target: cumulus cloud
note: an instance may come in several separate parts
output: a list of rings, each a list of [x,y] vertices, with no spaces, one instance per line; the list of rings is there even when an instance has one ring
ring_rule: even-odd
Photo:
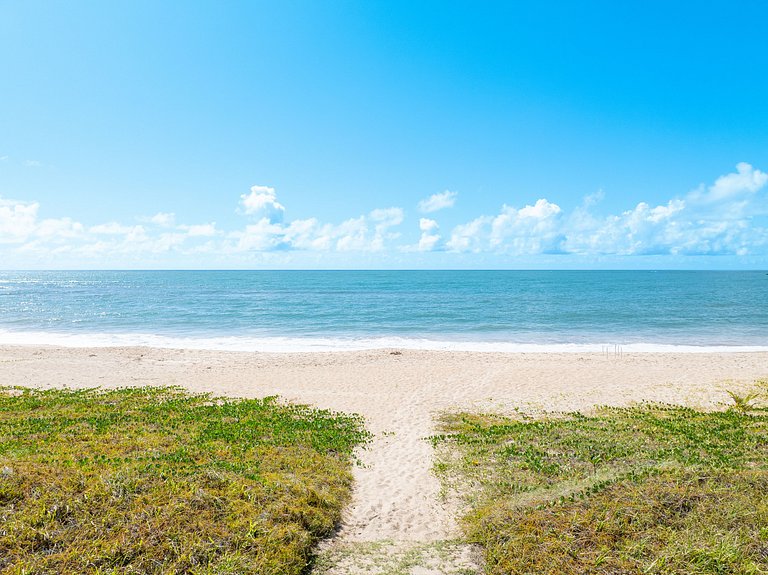
[[[243,232],[238,232],[233,235],[237,238],[237,251],[269,251],[277,248],[282,244],[283,229],[280,224],[271,223],[267,218],[262,218],[255,223],[247,225]]]
[[[91,226],[88,230],[90,233],[100,235],[116,235],[143,234],[144,230],[143,226],[127,226],[115,222],[108,223]]]
[[[143,218],[143,221],[157,225],[163,227],[172,227],[175,223],[175,214],[173,213],[159,212],[152,216],[147,218]]]
[[[215,223],[197,224],[176,224],[176,217],[175,213],[169,212],[159,212],[152,216],[140,218],[138,220],[163,228],[170,229],[172,228],[184,232],[181,236],[194,237],[211,237],[217,234]],[[129,227],[111,223],[90,228],[93,233],[115,234],[135,232],[137,227]],[[166,246],[168,242],[166,239]]]
[[[532,205],[527,205],[519,209],[503,204],[499,214],[492,216],[481,216],[465,224],[459,225],[454,228],[446,245],[451,251],[466,252],[475,252],[488,251],[518,255],[525,254],[558,253],[562,251],[562,245],[565,240],[560,206],[545,199],[540,199]]]
[[[349,219],[336,226],[328,226],[324,228],[324,238],[330,238],[335,244],[335,249],[339,251],[364,251],[369,244],[368,241],[369,227],[365,217],[361,217]]]
[[[458,193],[447,190],[441,193],[437,193],[432,195],[428,198],[421,200],[418,204],[419,211],[426,213],[431,213],[446,208],[452,207],[455,203]]]
[[[16,243],[24,240],[34,232],[36,225],[37,216],[40,206],[38,202],[23,202],[11,200],[7,200],[0,197],[0,242],[5,243]]]
[[[438,223],[434,220],[426,218],[420,218],[419,222],[419,226],[421,233],[418,244],[416,247],[417,251],[431,251],[435,249],[441,237],[440,235],[436,233],[439,228]]]
[[[590,218],[588,225],[582,225],[581,214],[569,221],[568,234],[564,244],[566,251],[573,253],[589,254],[646,255],[672,253],[682,240],[683,230],[679,220],[681,213],[685,208],[685,202],[681,200],[671,200],[666,204],[653,207],[643,201],[635,207],[618,215],[611,215],[603,219]]]
[[[604,191],[601,189],[593,193],[588,195],[583,198],[583,206],[588,207],[594,206],[598,204],[603,201],[605,195]]]
[[[519,254],[555,253],[561,251],[561,245],[564,239],[561,220],[561,207],[544,199],[540,199],[533,205],[528,205],[518,210],[512,207],[504,205],[500,214],[495,217],[491,223],[490,244],[492,248],[499,248],[504,252]]]
[[[240,196],[240,202],[244,213],[248,215],[254,215],[261,218],[265,218],[270,222],[274,223],[282,221],[285,209],[277,200],[276,196],[276,192],[274,188],[266,186],[255,185],[251,187],[249,194],[244,194]]]
[[[51,240],[55,242],[61,242],[70,239],[83,236],[85,227],[80,223],[72,220],[71,218],[66,217],[57,219],[45,219],[37,223],[34,233],[35,237]]]
[[[261,251],[282,251],[293,250],[350,252],[355,251],[374,252],[384,250],[389,242],[400,236],[391,229],[401,224],[404,217],[403,209],[391,208],[373,210],[369,214],[345,220],[338,224],[321,223],[315,218],[296,220],[287,223],[272,221],[267,217],[263,217],[255,223],[247,225],[244,230],[230,233],[228,252]]]
[[[768,175],[745,163],[739,163],[735,172],[720,176],[710,187],[701,186],[684,196],[653,207],[642,201],[631,210],[602,219],[596,218],[583,211],[576,213],[569,223],[569,232],[566,244],[568,251],[576,253],[595,253],[629,255],[743,255],[766,246],[765,229],[749,223],[752,215],[759,213],[765,201],[757,196],[768,184]]]
[[[214,223],[209,223],[205,224],[185,225],[178,226],[178,229],[185,231],[188,237],[212,237],[217,235],[216,224]]]
[[[390,228],[399,225],[403,219],[403,212],[401,208],[376,209],[366,216],[348,219],[337,226],[329,225],[323,226],[320,235],[322,244],[333,246],[339,251],[381,251],[385,246],[387,240],[396,239],[399,234],[390,232]]]
[[[401,233],[406,214],[400,207],[381,208],[336,222],[323,222],[314,217],[283,222],[284,209],[272,187],[256,186],[240,197],[239,211],[251,217],[238,228],[221,229],[214,223],[178,224],[173,213],[162,212],[139,220],[144,224],[134,225],[113,221],[86,226],[71,218],[43,218],[39,202],[0,199],[0,258],[16,255],[18,261],[52,261],[60,255],[110,262],[120,254],[139,262],[146,255],[174,253],[191,257],[203,253],[243,262],[257,253],[304,252],[423,252],[442,251],[496,254],[508,256],[550,254],[635,256],[640,255],[768,255],[767,197],[768,175],[743,162],[731,173],[725,174],[710,184],[661,202],[641,202],[620,212],[605,215],[595,211],[603,192],[586,197],[581,204],[568,212],[545,197],[521,206],[503,204],[495,213],[478,215],[443,232],[437,220],[422,216],[418,221],[418,242],[413,227],[406,242]],[[455,196],[441,199],[452,202]]]
[[[768,174],[753,168],[749,163],[738,163],[735,172],[721,176],[710,186],[706,187],[702,185],[688,194],[685,198],[689,213],[697,215],[701,220],[738,220],[762,214],[768,214],[768,198],[760,197],[768,182]]]
[[[726,200],[740,199],[754,194],[766,186],[768,182],[768,174],[753,168],[750,164],[742,162],[736,165],[736,172],[721,176],[708,188],[701,187],[688,195],[689,200],[708,204]]]
[[[543,199],[519,209],[504,204],[498,214],[480,216],[454,227],[445,247],[456,252],[485,252],[520,255],[559,253],[587,255],[743,255],[751,253],[765,253],[768,243],[768,230],[752,222],[755,216],[768,214],[768,200],[763,192],[768,186],[768,175],[742,162],[734,172],[721,176],[710,186],[701,186],[681,198],[674,198],[657,206],[642,201],[632,209],[606,216],[597,216],[591,210],[603,197],[602,191],[585,198],[581,206],[567,214],[557,205]]]
[[[371,251],[380,251],[384,249],[386,241],[397,239],[400,233],[390,231],[390,229],[401,224],[404,218],[404,213],[402,209],[397,207],[373,210],[368,217],[374,222],[374,229],[373,238],[368,249]]]
[[[430,233],[439,229],[439,224],[434,220],[426,218],[420,218],[419,223],[419,228],[422,232],[426,233]]]
[[[321,226],[316,218],[310,218],[301,220],[293,220],[289,225],[284,228],[283,233],[285,243],[294,249],[301,250],[328,250],[331,246],[328,238],[325,234],[320,232]]]
[[[395,207],[391,208],[381,209],[376,209],[371,212],[369,216],[371,220],[381,226],[388,227],[398,225],[403,221],[404,215],[402,208]]]
[[[167,252],[173,250],[183,251],[187,242],[199,237],[208,237],[216,233],[215,224],[185,225],[177,226],[184,233],[173,231],[161,232],[156,228],[148,228],[143,225],[127,225],[113,221],[86,227],[81,223],[68,217],[60,218],[39,218],[40,204],[36,202],[22,202],[0,198],[0,243],[17,245],[18,253],[34,256],[48,257],[60,254],[68,254],[88,258],[109,258],[117,254],[146,254]],[[162,213],[141,220],[166,229],[174,223],[174,215]],[[190,245],[190,250],[196,246]]]
[[[483,251],[487,246],[487,228],[494,218],[487,216],[481,216],[465,224],[457,225],[452,231],[451,236],[446,244],[449,249],[453,251],[464,252],[470,251],[477,252]]]

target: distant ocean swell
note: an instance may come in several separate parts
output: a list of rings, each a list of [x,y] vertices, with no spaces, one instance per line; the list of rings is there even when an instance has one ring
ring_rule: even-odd
[[[53,345],[79,347],[132,346],[212,350],[280,352],[342,351],[386,348],[502,352],[595,352],[609,355],[644,352],[768,351],[768,276],[763,272],[646,272],[496,271],[266,272],[113,272],[0,272],[0,344]]]

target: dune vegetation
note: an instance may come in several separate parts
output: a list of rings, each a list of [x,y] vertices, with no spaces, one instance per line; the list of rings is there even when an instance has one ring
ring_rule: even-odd
[[[38,390],[0,388],[0,572],[9,574],[126,573],[180,573],[201,574],[246,573],[288,575],[305,572],[317,540],[332,533],[351,492],[353,449],[368,439],[360,418],[294,405],[284,405],[273,399],[235,400],[188,394],[177,388],[130,388],[114,390]]]
[[[768,574],[768,409],[756,405],[757,396],[736,396],[729,408],[719,411],[701,411],[681,406],[648,404],[625,408],[603,407],[587,415],[579,413],[501,416],[464,413],[446,415],[442,421],[442,434],[432,438],[439,454],[436,468],[447,494],[460,494],[468,510],[462,522],[469,540],[483,547],[488,574]]]

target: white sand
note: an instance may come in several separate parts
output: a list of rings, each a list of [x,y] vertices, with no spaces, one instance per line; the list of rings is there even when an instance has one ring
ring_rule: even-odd
[[[507,411],[517,407],[557,410],[584,410],[598,404],[622,405],[641,400],[679,402],[696,406],[708,406],[729,401],[725,389],[743,390],[755,379],[768,377],[768,353],[676,354],[631,354],[620,357],[597,354],[515,354],[403,350],[399,355],[389,350],[328,353],[275,354],[132,348],[63,348],[3,345],[0,349],[0,385],[89,387],[93,386],[180,385],[192,391],[206,391],[221,395],[247,397],[279,395],[286,399],[363,415],[377,439],[360,455],[366,467],[356,469],[356,495],[340,535],[340,541],[437,541],[456,536],[455,513],[439,501],[439,484],[431,473],[432,449],[423,439],[434,432],[434,413],[448,409],[473,409]]]

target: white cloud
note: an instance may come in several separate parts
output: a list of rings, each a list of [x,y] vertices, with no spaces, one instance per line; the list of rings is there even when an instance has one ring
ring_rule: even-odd
[[[188,237],[212,237],[217,235],[216,224],[214,223],[206,223],[208,224],[182,225],[178,226],[179,229],[185,231]]]
[[[304,250],[327,250],[330,246],[329,240],[324,236],[319,233],[319,223],[314,217],[309,219],[292,221],[283,231],[283,235],[286,245],[290,245],[293,249]]]
[[[418,245],[416,247],[416,251],[430,251],[434,250],[442,236],[436,233],[439,228],[438,223],[434,220],[426,218],[420,218],[419,223],[421,234]]]
[[[152,240],[150,245],[148,247],[148,251],[158,253],[170,251],[182,247],[188,237],[187,234],[175,232],[167,232],[162,234],[157,238]]]
[[[316,219],[295,220],[287,224],[271,221],[265,216],[257,222],[247,226],[243,232],[231,232],[230,239],[235,241],[228,250],[235,252],[289,250],[329,251],[349,252],[353,251],[374,252],[384,250],[389,242],[400,236],[391,229],[403,222],[404,214],[401,208],[375,209],[367,215],[348,219],[337,225],[329,224],[322,224]]]
[[[557,204],[551,203],[545,199],[539,199],[533,206],[527,205],[516,213],[520,219],[527,218],[540,220],[544,220],[561,213],[561,209]]]
[[[163,227],[172,227],[175,223],[175,214],[173,213],[159,212],[154,215],[150,217],[145,218],[141,218],[141,222],[142,221]]]
[[[567,238],[564,244],[567,252],[589,254],[607,254],[630,255],[672,253],[673,247],[679,244],[683,230],[678,219],[685,208],[685,202],[681,200],[670,200],[667,204],[653,207],[644,202],[639,203],[634,209],[626,211],[619,215],[612,215],[603,219],[591,218],[582,219],[585,215],[576,213],[576,218],[569,221],[567,227]]]
[[[22,242],[34,232],[36,225],[37,215],[40,207],[39,203],[35,202],[30,203],[11,200],[6,200],[0,197],[0,243],[15,243]]]
[[[481,216],[465,224],[457,225],[452,231],[451,236],[446,245],[451,251],[468,252],[479,252],[486,248],[487,227],[494,219],[488,216]]]
[[[78,237],[83,235],[85,228],[81,223],[74,221],[67,217],[58,219],[47,219],[40,221],[37,225],[34,233],[36,237],[53,239],[57,241]]]
[[[506,205],[502,206],[500,213],[494,216],[482,216],[473,220],[466,224],[458,225],[452,230],[451,237],[446,245],[451,251],[466,252],[476,252],[489,251],[497,253],[522,254],[535,254],[561,252],[563,237],[561,217],[562,210],[559,206],[544,199],[540,199],[534,204],[519,209]]]
[[[101,224],[90,227],[88,231],[93,234],[102,235],[125,235],[138,233],[139,232],[143,234],[144,230],[143,226],[126,226],[113,221],[109,223]]]
[[[386,241],[397,239],[400,234],[395,232],[391,232],[390,229],[401,224],[404,218],[404,211],[400,208],[394,207],[385,209],[377,209],[372,211],[369,216],[371,220],[375,223],[373,239],[367,249],[371,251],[380,251],[384,249]]]
[[[705,189],[701,187],[688,195],[690,200],[706,203],[710,203],[738,198],[751,195],[765,187],[768,182],[768,174],[754,169],[750,164],[742,162],[736,165],[737,172],[718,177],[714,184]]]
[[[557,252],[561,251],[561,244],[564,239],[560,217],[562,210],[557,204],[552,203],[545,199],[540,199],[533,205],[528,205],[518,210],[512,207],[504,205],[500,214],[495,217],[491,223],[490,240],[490,246],[504,253],[521,254],[536,254]]]
[[[241,203],[244,213],[248,215],[255,215],[261,218],[267,218],[269,222],[275,223],[282,221],[285,208],[277,201],[275,188],[256,185],[251,187],[250,194],[244,194],[240,196]]]
[[[748,163],[739,163],[735,172],[719,177],[714,184],[708,187],[701,186],[688,194],[685,198],[690,213],[703,220],[739,220],[756,216],[768,214],[768,197],[761,193],[768,183],[768,174],[754,168]]]
[[[518,256],[561,253],[586,256],[687,255],[749,255],[768,256],[768,175],[743,162],[732,172],[719,177],[708,187],[702,186],[685,195],[658,203],[641,202],[619,213],[597,215],[594,207],[602,197],[602,191],[585,198],[581,204],[569,212],[544,197],[520,208],[504,204],[496,214],[477,216],[441,234],[438,221],[423,216],[418,221],[418,239],[400,240],[405,213],[400,207],[381,208],[334,224],[311,218],[282,222],[283,206],[278,203],[273,189],[258,185],[240,199],[240,208],[255,218],[239,229],[219,229],[215,223],[177,224],[173,213],[162,212],[142,219],[144,225],[129,225],[115,220],[86,227],[72,218],[40,218],[40,203],[0,198],[0,261],[54,262],[59,256],[106,263],[118,261],[173,261],[168,253],[194,261],[195,254],[205,254],[212,261],[269,261],[296,256],[288,252],[318,252],[316,262],[326,261],[320,253],[337,253],[335,262],[350,257],[349,252],[364,254],[447,251]]]
[[[25,160],[24,162],[24,166],[27,167],[41,167],[42,165],[41,161],[35,160]]]
[[[424,213],[431,213],[446,208],[453,207],[459,193],[446,190],[443,192],[434,194],[418,203],[418,210]]]
[[[766,229],[750,226],[746,218],[733,218],[728,215],[729,209],[706,212],[684,200],[674,199],[664,204],[653,207],[644,202],[639,203],[634,209],[600,219],[588,216],[580,221],[576,219],[569,221],[566,249],[571,253],[590,254],[643,255],[708,255],[747,254],[752,249],[759,249],[766,244],[762,239]],[[723,217],[715,217],[718,211]]]
[[[365,251],[369,244],[367,238],[369,230],[364,216],[347,220],[336,227],[330,226],[325,229],[327,238],[329,236],[335,239],[335,248],[339,251]]]
[[[401,208],[393,207],[394,208],[376,209],[370,212],[369,216],[371,220],[381,225],[388,227],[398,225],[403,221],[404,213]]]
[[[164,228],[173,228],[185,232],[186,237],[208,237],[215,236],[217,232],[215,223],[197,224],[193,225],[183,224],[176,225],[176,217],[175,213],[169,212],[159,212],[152,216],[139,218],[140,221]],[[115,224],[104,224],[106,225],[96,226],[90,229],[96,233],[127,233],[134,228],[129,228]]]
[[[40,204],[0,199],[0,243],[19,243],[19,253],[47,257],[58,254],[73,254],[88,258],[109,258],[116,254],[140,254],[159,253],[175,250],[182,250],[189,238],[207,236],[215,232],[214,223],[195,226],[179,226],[185,229],[185,233],[172,232],[152,233],[142,225],[125,225],[118,222],[108,222],[87,227],[68,217],[39,219]],[[160,214],[143,220],[162,226],[173,223],[173,214]]]
[[[434,220],[426,218],[420,218],[419,223],[419,229],[423,232],[431,232],[437,230],[439,227],[438,223]]]
[[[255,223],[247,225],[243,232],[234,232],[233,237],[237,238],[237,242],[236,251],[266,251],[276,249],[282,243],[283,229],[281,224],[272,223],[266,218],[262,218]]]
[[[593,206],[598,204],[603,201],[605,195],[604,190],[600,189],[595,192],[591,194],[589,194],[583,198],[583,205],[587,207]]]
[[[519,255],[533,255],[545,253],[564,253],[588,255],[712,255],[765,253],[768,242],[768,230],[754,223],[754,216],[768,213],[768,199],[761,193],[768,185],[768,175],[743,163],[738,165],[735,172],[720,177],[709,187],[701,187],[682,198],[676,198],[655,206],[642,201],[632,209],[613,215],[598,217],[590,211],[602,198],[602,192],[585,198],[582,205],[567,214],[557,205],[542,199],[519,210],[505,205],[496,216],[481,216],[454,228],[446,245],[450,250],[462,252],[484,252]]]

